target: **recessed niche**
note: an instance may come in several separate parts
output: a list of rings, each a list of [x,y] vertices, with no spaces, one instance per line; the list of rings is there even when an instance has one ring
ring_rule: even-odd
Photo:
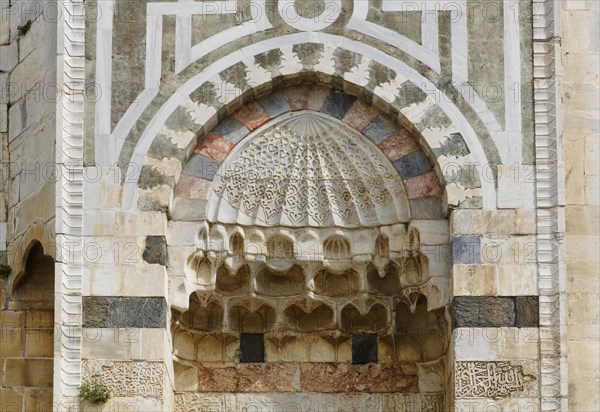
[[[228,270],[225,266],[221,266],[217,271],[216,284],[216,290],[225,295],[238,295],[250,292],[250,269],[245,264],[234,274]]]
[[[388,256],[389,254],[389,240],[387,236],[383,235],[379,235],[376,240],[374,247],[374,255],[377,256]]]
[[[209,261],[200,253],[192,256],[188,258],[188,268],[192,270],[192,273],[196,273],[196,282],[201,285],[207,285],[211,284],[212,278],[212,268]]]
[[[348,333],[377,333],[386,329],[388,316],[387,315],[387,311],[383,305],[376,303],[371,307],[367,313],[363,315],[353,304],[348,304],[342,309],[341,318],[341,322],[342,330]]]
[[[205,305],[193,297],[190,300],[190,307],[181,315],[180,320],[181,324],[187,328],[205,332],[214,331],[220,331],[222,327],[223,313],[223,309],[217,302],[210,302]]]
[[[340,274],[334,273],[326,269],[322,269],[314,276],[314,289],[317,294],[333,297],[350,296],[360,291],[360,281],[358,273],[352,270],[349,270]]]
[[[295,258],[294,247],[293,242],[289,239],[281,235],[276,235],[268,239],[267,246],[267,254],[268,258],[273,259],[281,259],[286,260]]]
[[[422,271],[421,268],[420,256],[414,255],[405,258],[402,269],[402,283],[409,285],[421,284],[423,281],[421,278]]]
[[[322,304],[314,308],[309,312],[294,304],[285,309],[284,313],[287,321],[287,325],[293,329],[301,331],[315,331],[329,329],[334,326],[334,315],[333,311],[329,306]]]
[[[335,235],[328,238],[324,241],[323,247],[323,251],[324,259],[328,260],[332,260],[349,258],[351,255],[351,250],[349,242],[343,237],[338,235]]]
[[[383,295],[390,296],[399,294],[401,291],[399,269],[395,263],[391,262],[385,268],[383,277],[380,276],[378,271],[374,266],[370,265],[367,270],[367,279],[370,292]]]
[[[291,269],[284,273],[276,272],[267,268],[263,269],[256,277],[256,282],[257,292],[263,295],[272,296],[292,296],[305,292],[305,277],[302,269],[294,265]]]
[[[267,305],[262,305],[255,311],[251,311],[244,306],[239,305],[231,308],[229,312],[229,325],[233,330],[244,333],[264,333],[272,329],[276,319],[276,314],[274,309]]]
[[[238,342],[239,338],[236,334],[216,333],[212,333],[210,334],[199,334],[195,336],[196,348],[196,361],[201,362],[230,362],[235,360],[238,347]]]
[[[427,311],[427,300],[425,296],[419,295],[413,308],[414,313],[406,302],[399,302],[396,307],[396,312],[395,321],[397,333],[400,338],[398,345],[398,350],[409,349],[413,352],[417,352],[419,356],[419,361],[428,362],[439,358],[446,353],[447,332],[447,322],[444,314],[445,310],[442,308],[431,311]]]
[[[240,233],[236,233],[231,236],[229,244],[229,249],[234,255],[238,256],[242,256],[244,253],[244,240],[241,234]]]

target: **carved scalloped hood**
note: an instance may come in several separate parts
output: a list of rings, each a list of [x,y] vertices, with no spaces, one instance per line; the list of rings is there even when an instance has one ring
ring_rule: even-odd
[[[408,204],[401,179],[390,161],[369,141],[359,133],[333,118],[312,112],[299,112],[294,115],[253,133],[235,149],[221,166],[215,177],[209,199],[207,216],[209,221],[232,224],[266,226],[311,227],[373,227],[409,221]]]

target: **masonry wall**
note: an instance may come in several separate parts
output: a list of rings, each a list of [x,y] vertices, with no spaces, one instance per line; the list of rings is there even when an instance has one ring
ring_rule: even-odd
[[[21,245],[24,237],[35,221],[52,230],[53,226],[56,170],[55,163],[56,105],[56,17],[51,14],[57,9],[35,2],[16,1],[7,6],[8,2],[3,2],[1,50],[2,54],[0,72],[2,87],[2,95],[0,100],[1,126],[3,145],[3,174],[5,186],[4,204],[7,240],[13,249],[8,252],[8,264],[14,267],[13,276],[19,271],[24,255],[20,254],[27,246]]]
[[[600,410],[600,335],[599,298],[600,294],[599,219],[600,210],[599,145],[599,104],[600,100],[598,70],[600,63],[600,3],[596,1],[568,1],[562,2],[563,31],[562,44],[562,89],[566,191],[566,250],[568,315],[569,409],[573,411],[591,411]]]
[[[55,207],[55,177],[56,89],[56,8],[50,2],[2,1],[0,5],[0,134],[1,138],[0,201],[0,264],[4,265],[0,278],[0,410],[47,410],[51,408],[53,371],[53,344],[54,262],[49,258],[39,281],[27,276],[17,285],[16,279],[24,273],[27,255],[33,240],[41,241],[44,254],[54,255],[53,235]]]

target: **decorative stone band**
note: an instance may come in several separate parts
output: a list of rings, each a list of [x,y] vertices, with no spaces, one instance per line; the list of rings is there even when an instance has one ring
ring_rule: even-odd
[[[452,309],[453,328],[470,327],[539,327],[539,296],[533,296],[499,297],[483,296],[458,296],[453,299]]]
[[[444,404],[444,395],[440,393],[414,394],[389,393],[383,394],[351,393],[344,394],[286,393],[243,394],[220,393],[176,393],[175,397],[174,412],[203,411],[235,412],[242,411],[326,411],[335,410],[412,412],[416,411],[439,412],[445,411]]]
[[[162,297],[117,297],[87,296],[83,298],[83,327],[90,328],[163,328],[166,324],[166,300]]]
[[[358,392],[373,393],[415,393],[419,391],[419,367],[412,363],[378,364],[373,363],[362,365],[357,365],[346,363],[316,362],[276,362],[239,364],[231,363],[204,363],[197,365],[198,385],[187,384],[188,391],[207,393],[275,393],[279,392],[292,393],[354,393]]]
[[[221,120],[216,127],[201,127],[193,120],[199,115],[190,107],[179,106],[166,122],[162,130],[153,141],[141,171],[138,187],[138,207],[142,209],[165,210],[170,206],[170,195],[166,195],[176,184],[174,204],[185,202],[187,198],[199,201],[206,198],[215,174],[233,147],[254,130],[263,125],[271,119],[291,111],[310,110],[334,117],[361,133],[375,144],[397,169],[404,182],[414,219],[438,218],[444,214],[440,178],[444,172],[439,168],[443,166],[447,169],[448,162],[452,163],[450,173],[451,182],[446,182],[446,190],[450,187],[453,193],[446,193],[450,204],[468,207],[481,207],[481,183],[477,172],[465,170],[472,161],[469,149],[460,134],[456,132],[438,136],[436,145],[432,148],[419,131],[434,127],[432,123],[442,118],[440,114],[432,112],[430,120],[418,125],[411,125],[402,114],[395,114],[400,119],[398,123],[381,112],[373,105],[349,93],[323,86],[300,84],[273,93],[266,98],[247,104],[228,117]],[[177,172],[179,161],[184,163],[180,179]],[[194,133],[201,137],[196,146]],[[446,159],[446,163],[440,163],[440,159]],[[460,187],[460,196],[455,191]]]
[[[443,218],[445,214],[442,197],[443,191],[439,177],[435,172],[432,163],[418,143],[421,139],[418,131],[407,122],[405,126],[398,124],[368,104],[352,95],[339,90],[305,85],[300,85],[272,94],[261,100],[247,104],[222,122],[203,138],[199,139],[192,156],[183,167],[183,172],[175,189],[175,196],[187,198],[196,196],[203,200],[222,162],[238,143],[254,130],[276,117],[291,111],[310,110],[336,118],[360,133],[379,147],[383,153],[395,167],[404,182],[413,218]],[[468,153],[465,142],[458,136],[459,151]]]

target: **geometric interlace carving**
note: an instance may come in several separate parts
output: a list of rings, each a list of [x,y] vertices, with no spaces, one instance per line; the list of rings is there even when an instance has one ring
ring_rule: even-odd
[[[369,141],[362,135],[334,119],[316,113],[302,112],[279,123],[239,144],[215,176],[209,201],[208,220],[213,222],[259,226],[314,227],[374,227],[408,221],[408,207],[401,178],[389,160]]]

